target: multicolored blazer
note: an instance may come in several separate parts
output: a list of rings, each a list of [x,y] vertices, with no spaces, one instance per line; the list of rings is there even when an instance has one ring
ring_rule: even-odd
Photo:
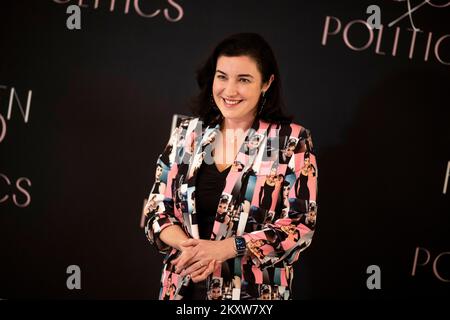
[[[210,239],[218,241],[236,235],[242,235],[246,240],[247,252],[244,256],[224,261],[207,279],[207,299],[292,299],[293,264],[299,257],[300,252],[310,245],[316,224],[317,202],[317,181],[318,171],[310,131],[297,124],[276,124],[255,120],[240,148],[226,179],[225,187],[218,202],[218,208]],[[175,273],[171,263],[181,252],[167,245],[159,239],[160,232],[170,225],[179,225],[190,238],[199,238],[195,200],[196,178],[197,171],[214,144],[214,136],[220,132],[220,125],[206,126],[197,118],[184,119],[173,132],[165,149],[157,160],[156,177],[144,209],[146,217],[145,232],[148,239],[165,256],[162,271],[159,299],[181,300],[190,280],[189,276],[182,277]]]

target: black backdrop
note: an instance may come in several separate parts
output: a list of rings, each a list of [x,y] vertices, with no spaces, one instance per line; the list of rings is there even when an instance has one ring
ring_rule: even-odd
[[[424,5],[392,26],[387,25],[407,12],[406,1],[352,1],[182,0],[117,0],[111,11],[111,0],[81,1],[81,30],[68,30],[66,8],[78,1],[8,1],[0,3],[0,230],[0,298],[73,298],[156,299],[162,258],[148,243],[140,226],[142,208],[154,177],[155,161],[167,140],[173,114],[189,114],[186,100],[197,92],[193,72],[217,42],[230,33],[248,31],[260,33],[271,43],[279,62],[288,110],[298,122],[311,130],[316,147],[319,170],[318,227],[311,246],[296,265],[294,292],[296,298],[364,298],[448,296],[450,291],[449,191],[444,190],[450,154],[449,110],[450,60],[450,4],[443,0]],[[368,30],[366,8],[371,4],[380,5],[383,30]],[[77,264],[81,269],[81,290],[68,290],[66,267]],[[381,290],[369,290],[366,285],[369,265],[378,265],[381,272]],[[413,270],[416,251],[418,256],[415,274]],[[411,32],[413,23],[421,32]],[[413,7],[424,1],[411,1]],[[145,16],[160,9],[154,17]],[[425,265],[427,252],[431,257]]]

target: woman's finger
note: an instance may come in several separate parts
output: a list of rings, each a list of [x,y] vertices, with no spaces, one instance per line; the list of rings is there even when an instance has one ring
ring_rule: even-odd
[[[192,263],[179,274],[182,276],[183,276],[187,274],[190,274],[195,271],[204,267],[207,267],[208,265],[208,263],[204,263],[201,261],[196,261]]]
[[[191,278],[194,283],[199,282],[205,280],[208,276],[210,274],[214,271],[215,265],[215,260],[211,260],[211,261],[208,266],[205,270],[204,272],[199,275],[195,277]]]
[[[182,259],[187,255],[190,253],[186,252],[184,252],[180,254],[177,258],[172,260],[171,263],[172,265],[176,266],[180,261]]]
[[[199,242],[195,239],[187,239],[180,243],[180,247],[181,245],[183,248],[181,254],[176,258],[171,261],[171,262],[173,265],[177,264],[182,257],[183,252],[184,252],[190,249],[192,249],[188,247],[192,247]],[[193,240],[195,241],[190,241]]]
[[[179,256],[175,259],[171,260],[171,263],[174,265],[180,260],[181,256],[182,255]]]
[[[211,260],[209,264],[205,271],[199,275],[191,278],[194,283],[196,283],[205,280],[208,276],[210,274],[214,271],[215,267],[215,259]]]
[[[183,252],[180,257],[181,257],[179,261],[175,264],[175,272],[179,273],[179,272],[189,266],[196,261],[198,260],[194,258],[196,257],[198,253],[198,249],[194,247],[191,249],[189,249]]]
[[[175,272],[177,273],[184,269],[187,266],[185,265],[189,265],[191,260],[196,256],[197,252],[197,250],[190,250],[182,253],[179,260],[175,263],[174,264],[175,268]]]
[[[207,266],[204,266],[194,271],[190,274],[192,279],[193,276],[194,277],[195,277],[201,274],[206,270]]]

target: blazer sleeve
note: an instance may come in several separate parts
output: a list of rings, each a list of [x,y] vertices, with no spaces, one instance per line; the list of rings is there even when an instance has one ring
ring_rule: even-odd
[[[263,269],[283,261],[290,265],[298,260],[300,252],[304,250],[310,245],[314,231],[316,222],[317,206],[317,184],[318,172],[316,158],[313,150],[313,146],[310,131],[303,127],[299,134],[299,141],[295,150],[295,163],[293,171],[295,175],[295,183],[291,183],[291,189],[288,197],[289,205],[288,213],[271,223],[267,224],[260,230],[242,234],[247,244],[247,253],[250,257],[256,266]]]
[[[158,157],[156,164],[156,169],[155,180],[152,187],[144,209],[145,219],[145,234],[150,243],[155,246],[160,253],[166,254],[170,252],[172,248],[160,240],[159,236],[162,230],[172,225],[178,225],[182,226],[181,222],[174,216],[174,202],[171,190],[171,173],[174,163],[173,159],[177,150],[177,146],[179,137],[180,127],[177,127],[171,134],[171,136],[163,151]],[[158,182],[156,178],[156,174],[161,175]]]

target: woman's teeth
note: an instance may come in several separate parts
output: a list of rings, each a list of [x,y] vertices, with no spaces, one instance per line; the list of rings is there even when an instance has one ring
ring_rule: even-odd
[[[224,102],[228,105],[235,105],[241,102],[243,100],[231,100],[223,99]]]

